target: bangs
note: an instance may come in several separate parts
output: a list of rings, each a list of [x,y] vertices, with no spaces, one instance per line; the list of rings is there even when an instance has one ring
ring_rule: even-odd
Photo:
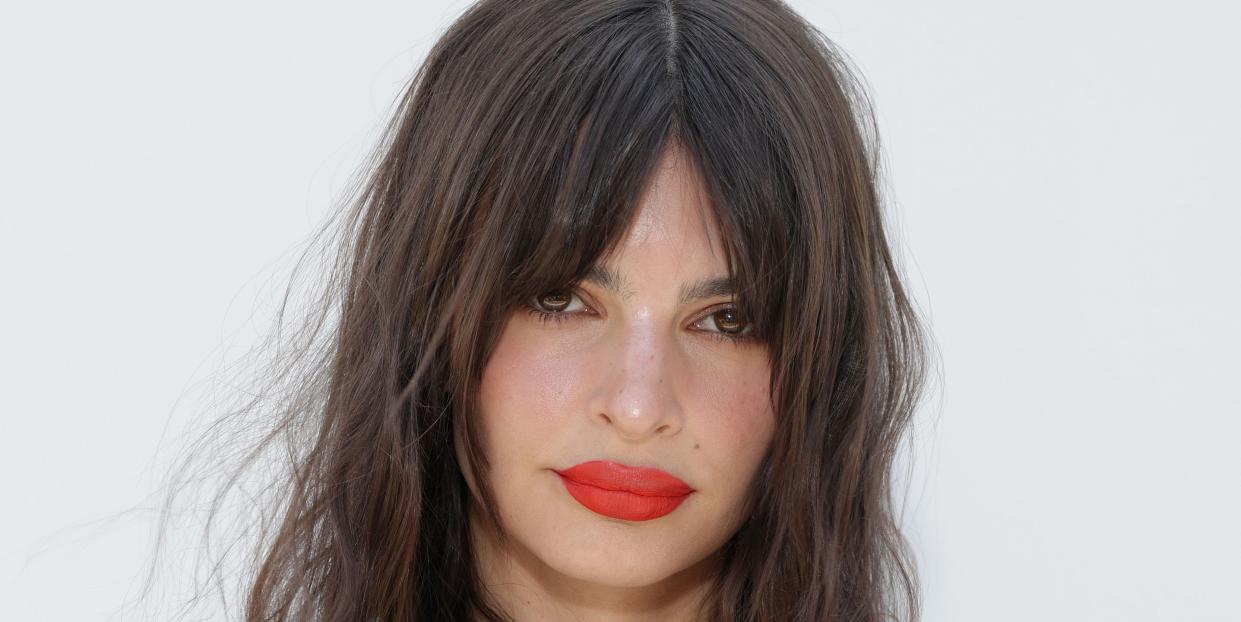
[[[702,182],[723,243],[728,275],[735,285],[735,304],[754,326],[755,337],[767,342],[785,306],[789,246],[786,234],[795,218],[785,212],[794,208],[788,171],[780,166],[775,127],[754,123],[772,116],[759,100],[717,74],[745,75],[741,68],[729,68],[720,60],[743,52],[719,53],[704,59],[692,45],[673,49],[656,22],[660,15],[653,10],[601,21],[592,27],[607,31],[568,37],[558,55],[521,67],[529,76],[513,82],[573,85],[565,88],[523,91],[506,105],[516,119],[508,125],[486,161],[475,251],[491,255],[491,261],[479,262],[503,276],[493,300],[504,313],[532,296],[576,285],[619,244],[666,149],[680,144]],[[696,24],[690,15],[680,23],[681,32],[688,38]],[[666,61],[671,55],[679,56],[674,66]]]

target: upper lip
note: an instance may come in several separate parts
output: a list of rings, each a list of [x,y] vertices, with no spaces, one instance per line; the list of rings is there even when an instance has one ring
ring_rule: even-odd
[[[674,497],[687,495],[695,490],[677,477],[658,469],[627,465],[617,462],[602,460],[595,460],[582,463],[565,470],[555,470],[560,475],[575,482],[608,490],[628,492],[644,496]]]

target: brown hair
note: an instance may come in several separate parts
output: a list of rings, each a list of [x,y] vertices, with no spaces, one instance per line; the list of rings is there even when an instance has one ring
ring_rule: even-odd
[[[274,514],[260,514],[261,545],[247,578],[245,620],[506,620],[479,584],[465,517],[470,494],[453,451],[457,442],[468,457],[488,520],[501,535],[475,416],[478,383],[503,319],[525,298],[574,285],[618,242],[660,155],[672,140],[683,144],[706,181],[738,290],[735,303],[769,349],[776,434],[750,491],[751,516],[725,546],[726,564],[710,590],[702,615],[710,620],[859,622],[919,618],[917,572],[892,510],[891,465],[922,389],[925,339],[885,236],[879,188],[878,139],[869,102],[846,58],[830,41],[781,2],[769,0],[483,0],[462,14],[441,37],[401,98],[363,183],[336,224],[335,260],[314,313],[294,333],[281,336],[264,392],[237,412],[257,412],[265,399],[280,408],[278,422],[241,458],[242,469],[277,465],[275,488],[260,490]],[[217,496],[212,515],[240,479],[233,476]]]

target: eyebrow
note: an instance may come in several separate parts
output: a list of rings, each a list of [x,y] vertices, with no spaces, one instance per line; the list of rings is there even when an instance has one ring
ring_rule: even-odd
[[[736,292],[735,282],[727,276],[722,277],[704,278],[687,284],[683,284],[680,290],[679,304],[683,305],[700,300],[720,296],[732,295]],[[585,275],[583,280],[597,285],[619,296],[628,297],[630,290],[629,285],[623,277],[616,272],[604,266],[596,265]]]

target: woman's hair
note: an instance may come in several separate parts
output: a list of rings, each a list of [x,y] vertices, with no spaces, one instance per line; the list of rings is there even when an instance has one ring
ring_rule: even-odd
[[[705,180],[737,290],[735,304],[769,350],[776,433],[748,492],[748,520],[724,545],[725,565],[707,594],[703,616],[711,620],[859,622],[919,618],[918,575],[892,508],[892,465],[923,386],[925,335],[900,279],[881,214],[878,138],[869,102],[846,58],[828,39],[781,2],[770,0],[482,0],[449,26],[402,95],[361,183],[331,226],[333,258],[321,294],[293,334],[277,330],[275,355],[257,395],[207,430],[217,441],[242,414],[278,410],[244,454],[212,505],[212,518],[249,470],[267,472],[272,486],[242,493],[259,519],[241,607],[246,620],[507,620],[480,584],[465,518],[471,495],[453,450],[459,446],[472,468],[485,518],[502,535],[476,411],[481,373],[505,319],[525,298],[572,286],[619,243],[663,150],[678,143]]]

